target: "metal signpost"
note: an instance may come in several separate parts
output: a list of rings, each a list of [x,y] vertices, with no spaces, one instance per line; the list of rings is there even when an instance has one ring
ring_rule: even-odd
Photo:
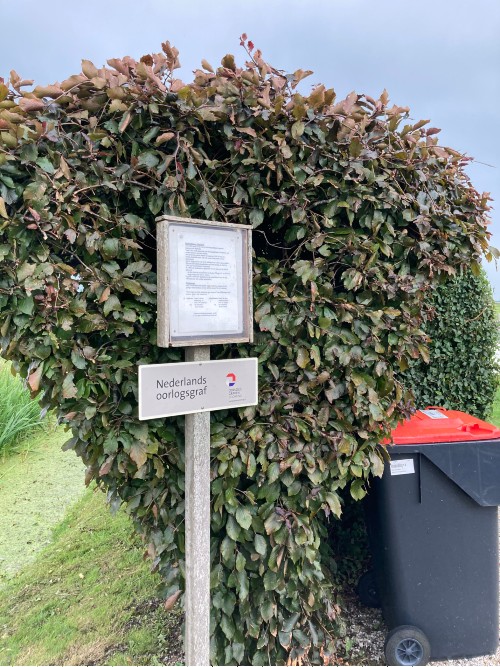
[[[157,221],[158,291],[158,346],[163,347],[185,347],[185,363],[139,366],[139,419],[150,419],[186,413],[185,430],[185,476],[186,587],[185,600],[186,627],[185,638],[186,664],[190,666],[208,666],[210,662],[210,418],[210,411],[257,404],[257,358],[210,361],[210,344],[253,342],[251,228],[241,225],[165,216]]]

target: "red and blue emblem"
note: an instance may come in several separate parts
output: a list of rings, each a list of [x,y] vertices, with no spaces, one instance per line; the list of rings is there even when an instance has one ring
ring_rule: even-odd
[[[228,373],[226,376],[226,383],[228,387],[234,387],[236,383],[236,375],[233,373]]]

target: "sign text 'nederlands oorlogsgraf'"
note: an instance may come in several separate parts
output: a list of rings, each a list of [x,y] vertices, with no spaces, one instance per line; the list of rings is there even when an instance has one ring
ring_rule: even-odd
[[[219,360],[200,362],[185,362],[139,366],[139,419],[144,420],[191,413],[256,405],[258,400],[257,373],[257,358]]]

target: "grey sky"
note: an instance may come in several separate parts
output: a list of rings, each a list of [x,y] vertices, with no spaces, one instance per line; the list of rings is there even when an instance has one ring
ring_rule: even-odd
[[[493,245],[500,246],[500,134],[497,129],[500,94],[500,4],[497,0],[254,0],[175,1],[161,0],[87,0],[77,3],[66,0],[46,0],[36,3],[31,0],[0,0],[0,75],[6,76],[11,69],[41,84],[60,80],[79,70],[81,58],[91,59],[99,67],[109,58],[130,55],[136,57],[159,50],[161,42],[167,40],[179,48],[182,65],[180,76],[187,80],[204,57],[215,66],[226,52],[232,52],[242,62],[245,54],[239,46],[239,35],[244,31],[274,66],[290,71],[300,68],[315,70],[309,83],[322,82],[343,96],[352,90],[378,96],[386,87],[393,102],[410,107],[413,119],[430,118],[433,126],[442,128],[440,141],[475,157],[476,161],[468,170],[477,190],[490,192],[498,204],[492,214]],[[489,264],[487,271],[500,301],[500,274]]]

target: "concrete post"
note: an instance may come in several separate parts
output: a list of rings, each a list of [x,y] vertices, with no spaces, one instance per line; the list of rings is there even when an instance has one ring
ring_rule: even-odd
[[[185,642],[186,664],[190,667],[206,667],[210,665],[210,522],[211,518],[210,501],[210,412],[187,414],[185,420],[185,525],[186,547]],[[210,360],[210,346],[195,346],[185,348],[185,361],[202,361]]]

